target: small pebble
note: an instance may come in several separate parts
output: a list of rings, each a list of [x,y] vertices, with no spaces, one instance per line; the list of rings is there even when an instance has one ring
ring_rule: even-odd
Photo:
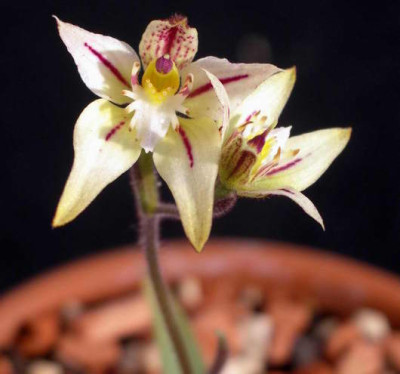
[[[56,349],[56,356],[68,366],[92,372],[102,372],[117,365],[120,359],[122,351],[118,343],[116,342],[98,342],[85,340],[81,337],[78,336],[72,335],[66,335],[60,339]]]
[[[389,322],[387,317],[381,312],[370,309],[362,309],[354,314],[353,320],[356,325],[360,330],[366,339],[376,342],[383,340],[384,338],[388,336],[391,330]]]
[[[14,374],[14,371],[11,363],[9,359],[6,357],[2,355],[0,355],[0,374]]]
[[[143,342],[132,342],[127,344],[124,348],[118,367],[118,373],[123,374],[139,373],[144,371],[145,366],[144,359],[145,347]]]
[[[267,312],[269,313],[273,322],[274,330],[272,345],[269,351],[269,362],[274,366],[284,365],[289,361],[296,341],[299,336],[308,326],[311,320],[312,315],[312,311],[307,304],[288,300],[280,300],[271,301]]]
[[[16,343],[19,351],[23,357],[37,357],[46,355],[55,345],[61,333],[60,328],[59,314],[55,312],[47,312],[33,319],[26,324],[26,332]]]
[[[238,322],[233,313],[234,307],[233,305],[216,305],[212,307],[211,306],[204,310],[194,318],[192,326],[196,337],[203,354],[204,359],[207,364],[211,364],[214,358],[217,347],[217,337],[216,332],[219,331],[225,336],[229,349],[230,354],[236,355],[240,351],[242,344],[241,338],[238,327]]]
[[[85,309],[84,305],[81,302],[77,301],[71,301],[63,305],[63,306],[60,312],[61,316],[61,317],[66,324],[70,324],[71,323],[83,313]]]
[[[265,297],[262,289],[259,288],[255,286],[249,286],[245,288],[244,288],[239,297],[239,302],[249,310],[251,311],[255,311],[257,312],[262,310],[265,303]]]
[[[333,374],[334,372],[333,370],[327,363],[323,362],[318,362],[318,361],[313,363],[308,366],[302,368],[295,371],[294,374]]]
[[[177,294],[179,299],[183,306],[190,310],[194,310],[202,305],[203,299],[203,292],[200,281],[196,278],[192,277],[188,277],[178,284]]]
[[[337,374],[376,374],[384,372],[385,362],[382,348],[378,345],[364,340],[360,340],[352,345],[348,351],[339,359],[336,370],[337,370]]]
[[[162,365],[160,356],[157,347],[155,343],[151,343],[145,346],[145,347],[143,356],[145,369],[144,372],[147,373],[160,373],[161,371],[161,365]]]
[[[304,367],[309,365],[315,362],[319,359],[321,351],[321,344],[319,340],[310,336],[301,336],[296,342],[293,352],[293,360],[295,367]]]
[[[62,366],[58,363],[46,360],[38,360],[33,362],[29,365],[27,370],[27,374],[60,374],[64,373]]]
[[[313,330],[312,335],[317,339],[323,342],[325,342],[332,334],[336,329],[338,327],[339,323],[337,319],[332,317],[329,317],[322,320],[318,323],[316,325],[314,329]]]
[[[251,357],[243,356],[239,356],[235,357],[232,357],[228,359],[225,365],[219,374],[262,374],[263,362],[259,362],[255,360]]]
[[[334,361],[356,341],[362,338],[362,335],[359,329],[355,324],[350,322],[346,322],[338,326],[332,333],[326,342],[325,353],[328,359]]]
[[[388,360],[393,367],[399,372],[400,372],[400,333],[394,333],[386,339],[384,346],[385,348],[385,352]]]

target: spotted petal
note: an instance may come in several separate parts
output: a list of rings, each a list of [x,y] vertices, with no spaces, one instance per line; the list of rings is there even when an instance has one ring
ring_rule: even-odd
[[[75,157],[72,169],[57,208],[53,223],[54,227],[61,226],[71,221],[83,211],[106,186],[113,181],[133,165],[140,155],[141,148],[135,139],[134,133],[129,131],[129,121],[124,110],[103,99],[98,99],[84,109],[76,124],[74,132],[74,145]]]
[[[220,104],[216,98],[212,84],[204,71],[205,70],[217,77],[224,86],[229,98],[231,111],[234,111],[242,101],[264,81],[269,77],[280,70],[276,66],[269,64],[246,64],[242,63],[238,64],[229,62],[227,59],[222,59],[215,57],[207,57],[198,60],[191,64],[181,72],[183,77],[190,73],[194,75],[194,83],[192,91],[188,98],[185,102],[185,106],[189,108],[193,116],[207,116],[217,120],[220,116]]]
[[[201,251],[210,234],[212,218],[214,195],[214,186],[217,175],[220,152],[220,136],[217,128],[212,120],[205,118],[193,120],[180,119],[180,124],[176,131],[170,128],[167,135],[156,147],[154,151],[154,162],[159,173],[168,185],[177,204],[185,232],[187,236],[197,251]]]
[[[267,172],[263,178],[259,178],[254,181],[252,188],[272,190],[288,187],[301,191],[313,184],[327,169],[334,160],[342,151],[348,143],[351,133],[351,128],[331,128],[317,131],[290,138],[287,142],[285,148],[287,150],[282,156],[282,160],[278,165]],[[300,150],[294,157],[286,157],[286,153],[293,154],[292,150]]]
[[[92,92],[101,97],[119,104],[124,104],[130,100],[121,94],[122,90],[131,88],[130,81],[133,66],[139,59],[135,51],[127,44],[111,37],[93,33],[68,23],[63,22],[56,18],[60,36],[74,60],[83,81]]]
[[[198,48],[198,38],[196,29],[189,27],[188,22],[186,17],[180,15],[176,15],[165,20],[157,20],[150,22],[143,35],[139,47],[139,52],[144,66],[146,67],[151,61],[167,54],[169,55],[179,69],[181,69],[193,60]]]

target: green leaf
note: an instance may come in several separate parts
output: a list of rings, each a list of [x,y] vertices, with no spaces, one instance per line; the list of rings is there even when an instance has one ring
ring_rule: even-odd
[[[146,279],[144,283],[144,289],[152,310],[153,318],[153,328],[163,366],[163,372],[167,374],[175,373],[180,374],[182,373],[179,362],[166,326],[164,318],[162,314],[150,279]],[[206,371],[204,363],[199,349],[197,343],[191,330],[189,322],[182,308],[170,294],[170,300],[172,300],[175,313],[176,322],[179,328],[182,337],[185,343],[185,347],[190,361],[191,369],[192,374],[204,374]]]

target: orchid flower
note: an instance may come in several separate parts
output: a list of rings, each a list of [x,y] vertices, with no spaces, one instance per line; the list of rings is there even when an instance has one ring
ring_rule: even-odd
[[[239,196],[260,198],[272,195],[279,195],[288,197],[298,204],[304,211],[318,222],[324,229],[324,223],[318,211],[312,202],[301,192],[315,182],[325,171],[333,161],[342,151],[348,142],[351,134],[351,128],[333,128],[316,131],[298,136],[290,137],[291,127],[282,127],[276,128],[279,116],[289,97],[295,82],[296,72],[293,68],[277,72],[261,84],[236,107],[232,115],[224,141],[222,152],[219,175],[221,184],[228,190],[236,191]]]
[[[245,94],[249,94],[261,83],[280,69],[270,64],[234,64],[224,59],[208,57],[192,62],[198,47],[197,30],[188,25],[187,19],[182,16],[174,16],[166,20],[155,20],[148,25],[142,37],[139,47],[140,58],[128,44],[113,38],[90,32],[56,18],[60,35],[77,66],[82,80],[93,93],[100,97],[85,108],[78,119],[74,131],[74,162],[54,217],[53,227],[61,226],[75,219],[95,198],[105,187],[129,169],[138,159],[142,151],[152,153],[156,169],[171,191],[176,202],[186,235],[197,250],[201,250],[209,235],[211,227],[214,201],[214,190],[223,138],[229,121],[228,94],[232,105],[237,104]]]

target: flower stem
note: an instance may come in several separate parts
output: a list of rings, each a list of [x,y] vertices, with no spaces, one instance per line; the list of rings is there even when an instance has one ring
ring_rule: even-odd
[[[138,161],[130,171],[131,187],[135,197],[138,215],[140,231],[139,241],[143,248],[153,289],[162,314],[178,360],[183,374],[191,374],[192,372],[189,357],[178,325],[175,318],[172,301],[170,298],[168,289],[162,277],[158,256],[160,224],[160,219],[157,214],[157,210],[160,205],[159,199],[158,180],[155,173],[151,154],[147,154],[143,152]]]

